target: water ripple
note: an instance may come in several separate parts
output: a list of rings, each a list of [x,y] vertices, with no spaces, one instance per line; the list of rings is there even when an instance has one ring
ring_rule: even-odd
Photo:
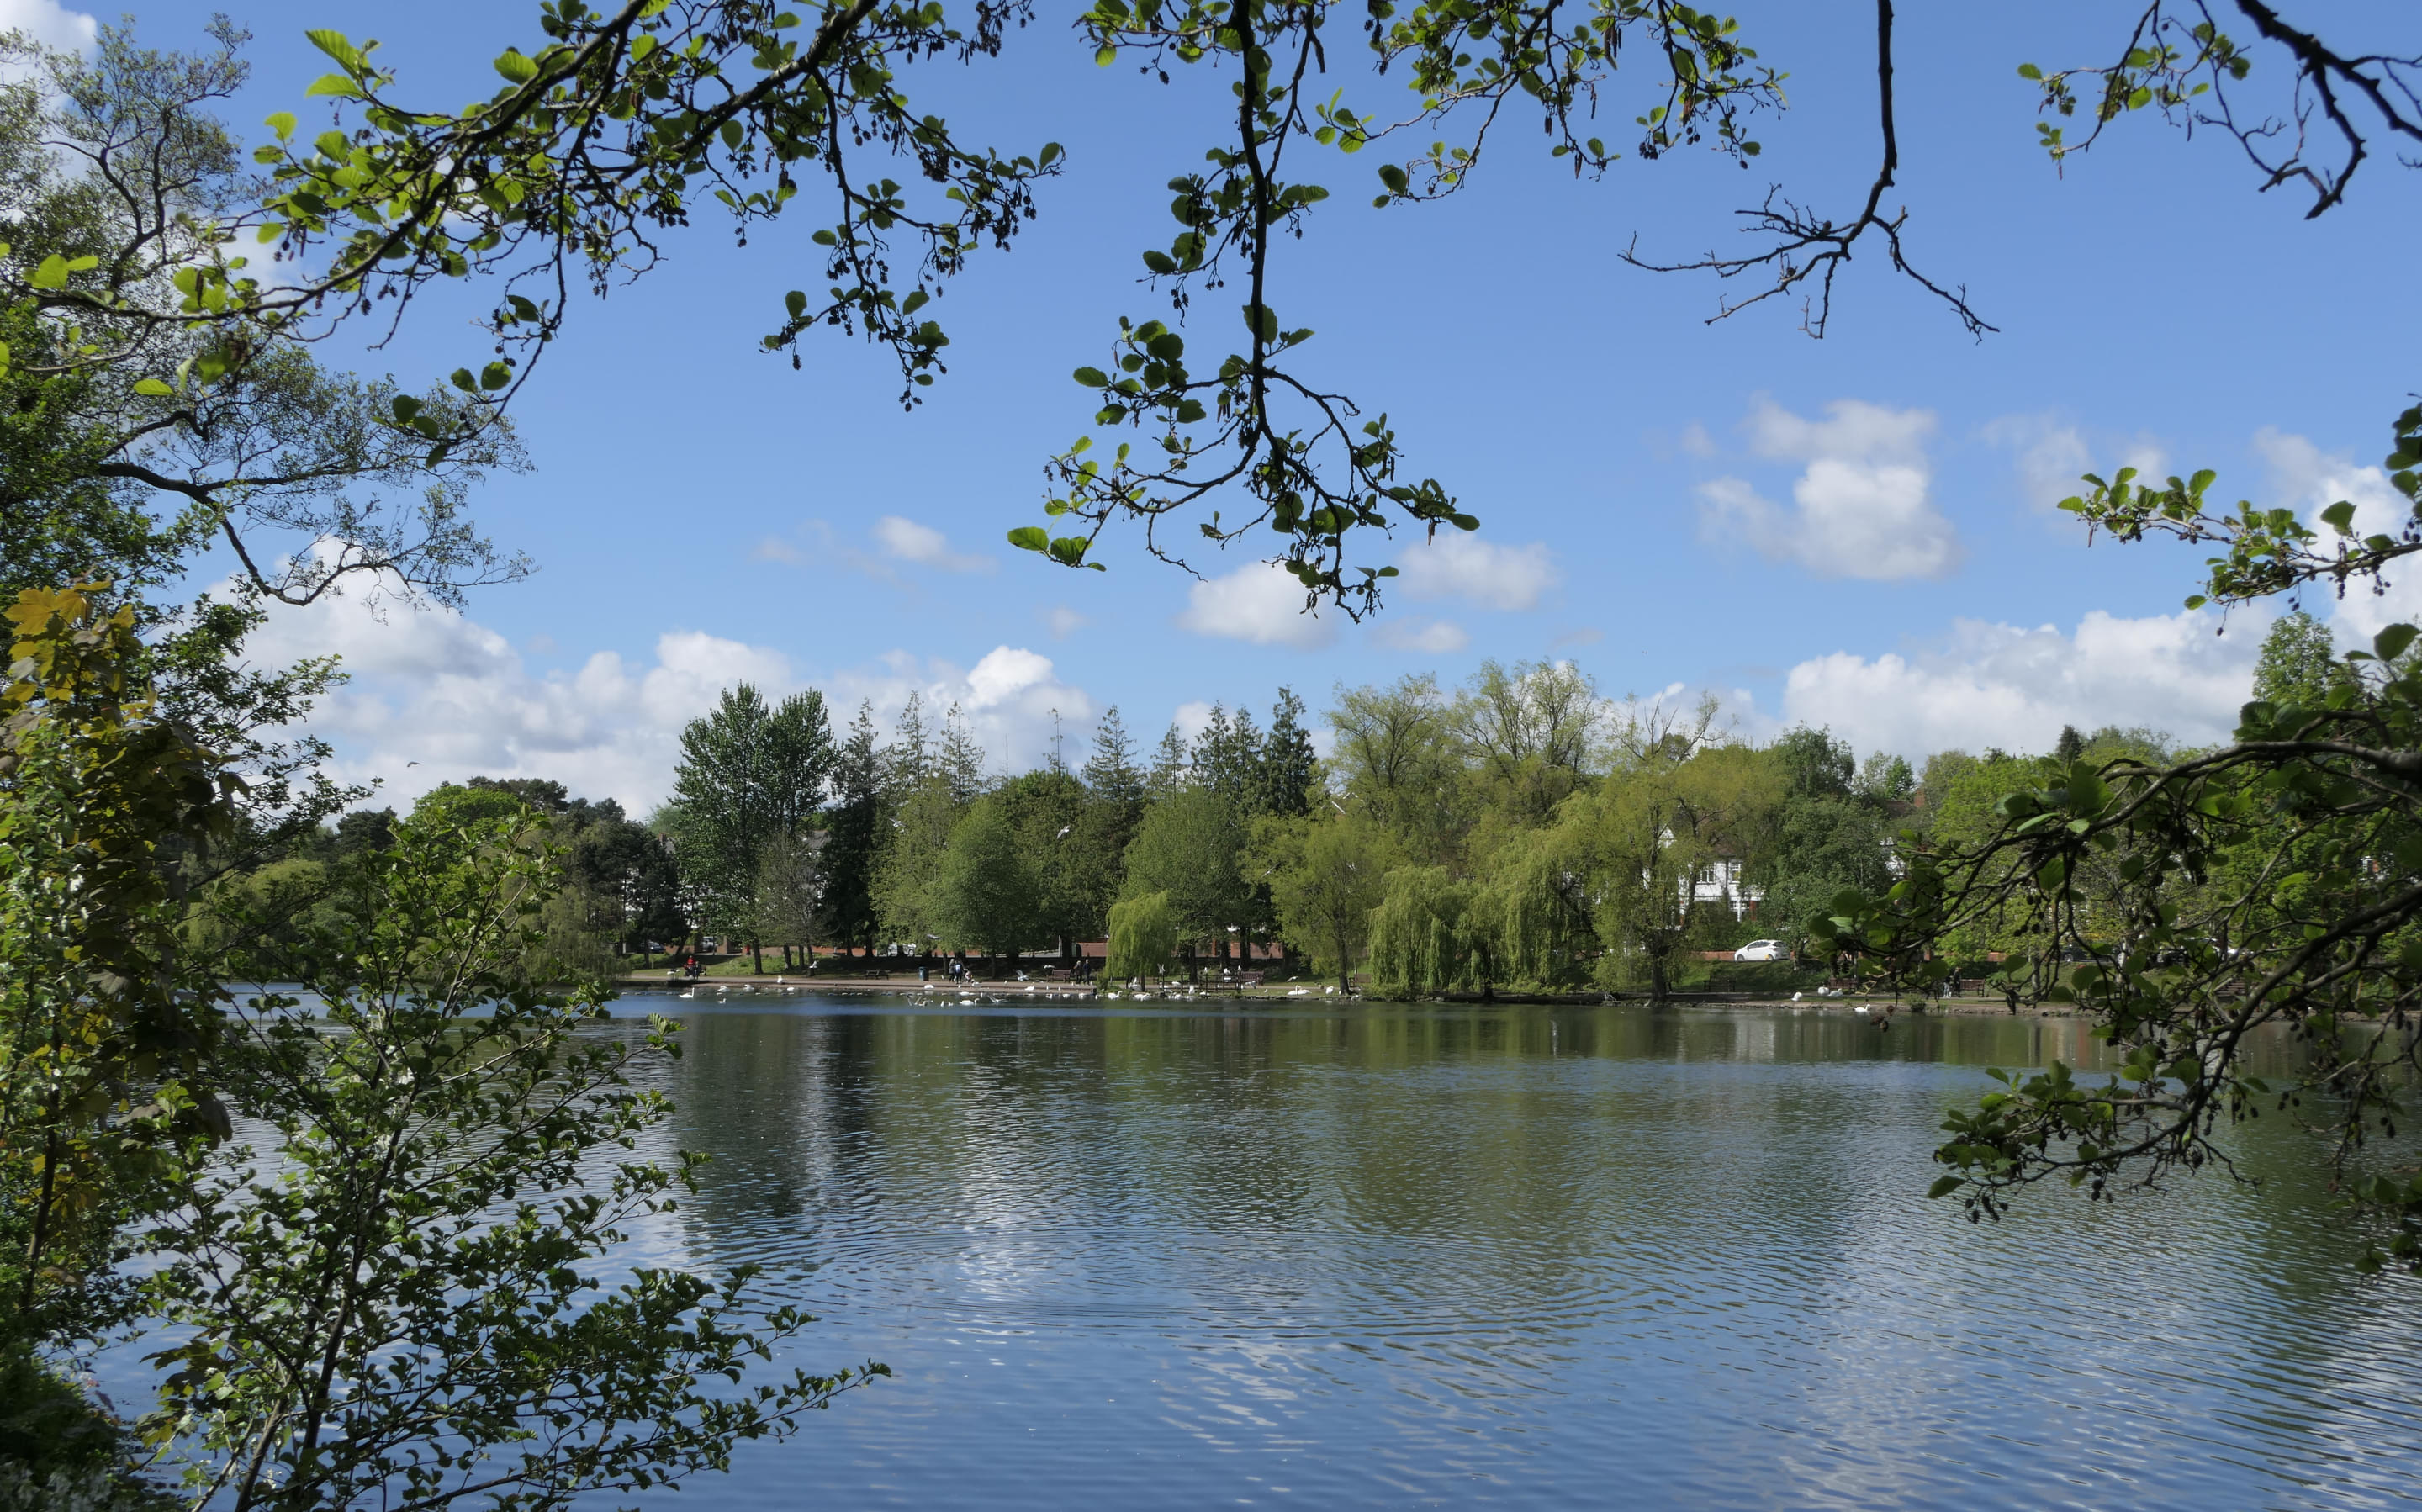
[[[1888,1033],[1831,1015],[1425,1009],[1298,1013],[904,1012],[803,998],[778,1010],[692,1012],[686,1057],[668,1074],[686,1144],[714,1155],[701,1196],[643,1244],[696,1266],[762,1265],[769,1287],[825,1317],[796,1347],[801,1363],[884,1358],[900,1376],[846,1400],[792,1445],[744,1450],[716,1506],[787,1509],[813,1497],[917,1508],[1262,1505],[1567,1507],[1619,1501],[1739,1507],[2139,1506],[2385,1507],[2422,1503],[2422,1378],[2411,1283],[2357,1279],[2319,1183],[2321,1151],[2288,1127],[2257,1125],[2235,1137],[2257,1189],[2207,1178],[2100,1205],[2067,1191],[2032,1193],[2012,1221],[1974,1229],[1922,1196],[1943,1109],[1974,1096],[1984,1065],[2092,1060],[2079,1025],[2021,1020],[1906,1020]]]

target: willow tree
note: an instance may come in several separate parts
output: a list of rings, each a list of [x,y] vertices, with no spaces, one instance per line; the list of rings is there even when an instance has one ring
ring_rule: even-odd
[[[1484,988],[1503,985],[1561,986],[1586,979],[1582,961],[1598,948],[1583,869],[1577,869],[1568,835],[1553,829],[1518,833],[1499,844],[1475,874],[1465,926],[1472,946],[1472,971]]]
[[[1174,955],[1181,930],[1176,913],[1166,892],[1154,892],[1121,901],[1109,908],[1105,974],[1110,978],[1128,977],[1141,982],[1166,972]]]
[[[1455,881],[1443,867],[1412,866],[1396,869],[1388,875],[1378,904],[1369,911],[1371,989],[1374,996],[1403,1000],[1431,997],[1466,986],[1475,979],[1473,950],[1467,921],[1473,891],[1469,884]]]

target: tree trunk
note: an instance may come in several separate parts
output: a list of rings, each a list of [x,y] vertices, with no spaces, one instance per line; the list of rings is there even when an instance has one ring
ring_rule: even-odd
[[[749,943],[754,968],[754,974],[763,976],[763,960],[762,941],[752,937]]]

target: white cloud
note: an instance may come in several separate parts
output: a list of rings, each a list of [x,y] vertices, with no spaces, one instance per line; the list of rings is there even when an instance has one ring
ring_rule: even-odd
[[[829,524],[821,520],[806,521],[794,539],[767,535],[751,549],[753,558],[791,565],[840,565],[884,581],[904,584],[901,565],[952,574],[994,572],[998,565],[995,559],[979,554],[954,552],[944,533],[899,515],[881,516],[871,532],[876,549],[871,553],[839,541]]]
[[[93,16],[66,8],[53,0],[0,0],[0,32],[22,29],[45,46],[82,53],[95,42],[98,24]]]
[[[1182,703],[1173,712],[1172,722],[1179,732],[1182,739],[1189,745],[1203,733],[1209,724],[1213,704],[1210,701],[1197,700]]]
[[[1434,654],[1441,654],[1463,651],[1470,644],[1470,637],[1462,627],[1448,620],[1429,621],[1395,621],[1383,622],[1376,631],[1376,638],[1381,645],[1399,650]]]
[[[682,726],[710,710],[723,688],[746,680],[777,697],[810,684],[782,652],[697,631],[672,631],[658,637],[651,661],[628,663],[616,652],[597,652],[572,671],[535,673],[502,636],[451,610],[389,607],[383,622],[357,598],[276,612],[247,648],[256,661],[278,666],[307,655],[337,653],[353,680],[323,701],[309,724],[338,749],[332,774],[346,781],[384,780],[379,802],[406,805],[432,786],[478,775],[553,778],[583,796],[619,798],[633,813],[644,813],[669,790]],[[888,725],[913,688],[935,716],[957,702],[996,764],[1030,765],[1049,748],[1055,708],[1065,729],[1080,730],[1095,712],[1085,692],[1060,680],[1048,657],[1004,644],[967,667],[895,653],[877,668],[844,670],[820,680],[835,725],[844,724],[864,697]]]
[[[1718,454],[1718,449],[1715,442],[1702,424],[1694,420],[1686,426],[1680,436],[1680,446],[1684,451],[1694,457],[1710,458]]]
[[[1948,575],[1965,556],[1954,528],[1930,503],[1931,468],[1923,445],[1935,425],[1930,411],[1897,411],[1848,399],[1827,405],[1827,419],[1810,420],[1761,401],[1745,425],[1754,450],[1765,457],[1806,464],[1793,489],[1796,511],[1775,505],[1740,478],[1723,477],[1700,485],[1702,536],[1715,544],[1748,544],[1771,559],[1795,560],[1822,576],[1885,580]]]
[[[1198,634],[1245,640],[1252,643],[1309,649],[1325,645],[1334,638],[1334,624],[1305,611],[1305,590],[1298,579],[1281,566],[1255,562],[1223,576],[1198,581],[1191,586],[1188,607],[1174,620],[1179,626]]]
[[[2020,488],[2031,505],[2045,512],[2056,511],[2062,500],[2084,493],[2083,474],[2132,466],[2141,476],[2157,480],[2164,475],[2167,455],[2151,438],[2141,435],[2125,445],[2108,445],[2098,453],[2078,427],[2060,423],[2051,416],[2006,416],[1987,424],[1981,433],[1987,443],[2016,449]]]
[[[1997,746],[2015,752],[2049,751],[2064,723],[2087,731],[2106,725],[2160,729],[2192,744],[2225,739],[2247,697],[2264,624],[2241,615],[2222,637],[2218,617],[2204,611],[2128,620],[2097,609],[2067,636],[2050,624],[2031,630],[1974,621],[1958,621],[1945,644],[1928,652],[1865,658],[1845,652],[1801,662],[1785,676],[1784,719],[1830,727],[1863,752],[1884,748],[1915,759],[1941,749]]]
[[[846,721],[861,700],[871,701],[882,724],[892,722],[912,690],[920,695],[930,727],[954,703],[960,707],[994,772],[1021,770],[1039,764],[1049,749],[1056,730],[1066,745],[1063,754],[1080,751],[1085,730],[1098,712],[1085,691],[1060,679],[1052,660],[1028,649],[1003,645],[995,647],[966,670],[943,658],[920,658],[901,651],[890,654],[880,669],[845,670],[819,680],[836,722]]]
[[[1399,561],[1398,589],[1414,599],[1460,598],[1488,608],[1511,611],[1531,609],[1561,579],[1544,542],[1518,546],[1502,545],[1461,531],[1449,531],[1409,546]]]
[[[338,748],[333,773],[347,781],[385,780],[381,801],[406,804],[432,786],[475,775],[551,777],[586,796],[615,796],[637,813],[660,799],[668,786],[679,728],[710,707],[722,687],[746,679],[778,693],[795,688],[799,681],[780,653],[698,632],[668,632],[658,638],[652,665],[630,665],[614,652],[596,652],[574,671],[534,675],[504,638],[451,610],[388,606],[384,622],[359,600],[346,597],[275,613],[247,648],[255,658],[273,666],[333,651],[353,680],[323,701],[309,725]]]
[[[1054,638],[1063,639],[1091,623],[1088,617],[1065,606],[1054,606],[1039,611],[1043,620]]]
[[[882,553],[889,558],[915,565],[951,573],[990,572],[998,565],[990,557],[952,552],[946,535],[937,530],[898,515],[887,515],[878,520],[873,533]]]
[[[1825,459],[1894,462],[1923,465],[1925,442],[1935,428],[1933,413],[1917,409],[1897,411],[1858,400],[1838,400],[1826,406],[1828,418],[1811,421],[1761,398],[1743,426],[1757,455],[1775,459],[1811,461]]]
[[[2355,506],[2352,527],[2359,535],[2399,535],[2412,522],[2412,509],[2377,465],[2360,465],[2345,455],[2324,453],[2306,438],[2264,428],[2255,438],[2255,449],[2270,468],[2272,490],[2276,501],[2291,508],[2328,543],[2332,538],[2330,528],[2319,519],[2320,512],[2336,501],[2350,501]],[[2422,622],[2422,569],[2403,571],[2391,567],[2385,591],[2375,592],[2360,582],[2350,586],[2343,599],[2330,600],[2326,584],[2304,595],[2306,607],[2329,621],[2348,645],[2366,645],[2380,629],[2395,622]]]

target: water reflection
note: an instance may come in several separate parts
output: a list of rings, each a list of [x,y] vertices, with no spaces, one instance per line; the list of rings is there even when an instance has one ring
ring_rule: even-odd
[[[850,1399],[793,1445],[745,1454],[716,1505],[786,1507],[826,1498],[921,1507],[1480,1502],[1532,1507],[1631,1499],[1721,1505],[2370,1504],[2421,1498],[2411,1285],[2357,1281],[2312,1180],[2318,1149],[2282,1125],[2254,1126],[2237,1141],[2259,1190],[2200,1179],[2151,1203],[2039,1193],[2011,1224],[1974,1231],[1923,1195],[1942,1108],[1973,1098],[1984,1064],[2097,1063],[2083,1026],[2064,1020],[1899,1017],[1888,1031],[1842,1014],[1415,1009],[1294,1014],[932,1012],[821,1001],[791,1010],[695,1012],[671,1079],[688,1145],[714,1154],[704,1190],[656,1245],[717,1267],[747,1262],[826,1317],[801,1347],[809,1362],[884,1358],[901,1377]]]

